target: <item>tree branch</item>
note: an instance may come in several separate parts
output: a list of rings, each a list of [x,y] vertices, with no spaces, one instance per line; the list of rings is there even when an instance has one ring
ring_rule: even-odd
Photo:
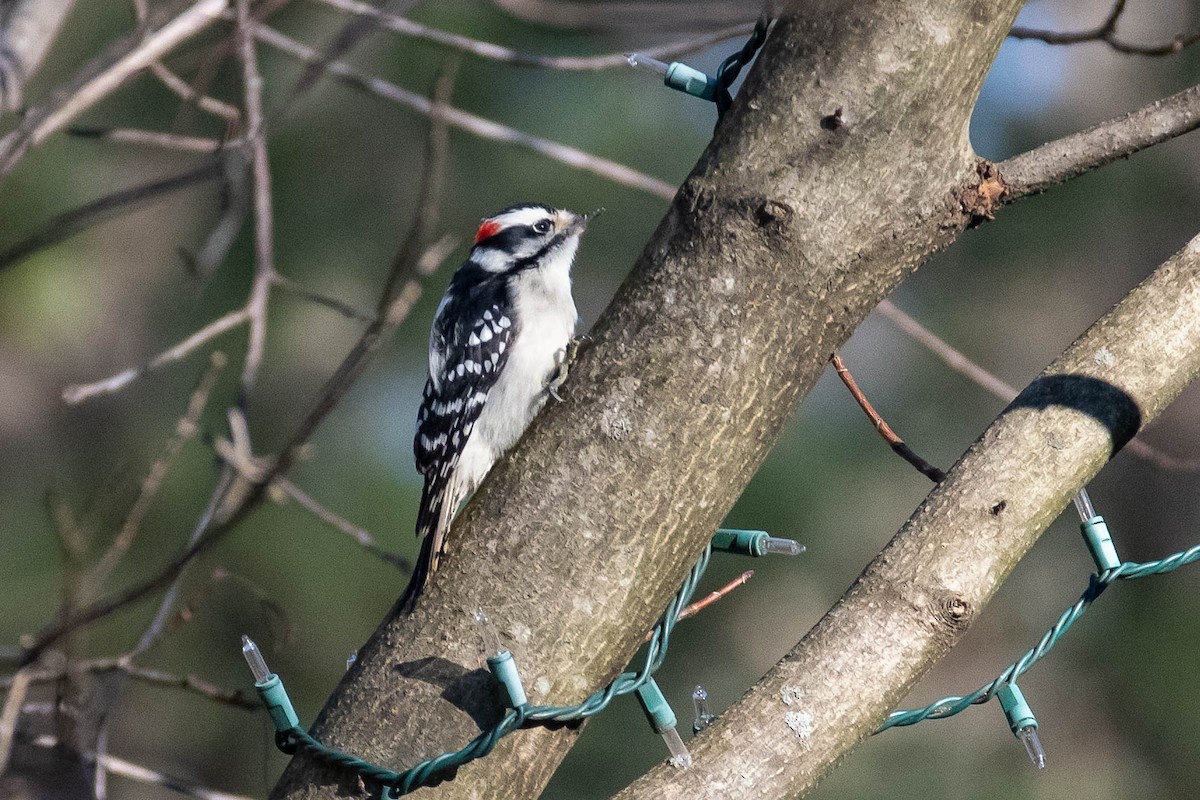
[[[1032,194],[1036,194],[1092,170],[1125,158],[1144,149],[1200,128],[1200,86],[1194,86],[1125,115],[1044,145],[998,163],[1000,177],[1006,190],[1001,200],[1006,203]]]
[[[1057,32],[1017,26],[1010,31],[1009,37],[1020,40],[1034,40],[1053,45],[1071,45],[1088,42],[1101,42],[1118,52],[1125,54],[1152,56],[1162,56],[1174,54],[1200,41],[1200,33],[1188,35],[1180,33],[1164,44],[1151,45],[1128,42],[1118,37],[1116,28],[1126,8],[1126,0],[1117,0],[1107,17],[1100,25],[1093,29],[1075,32]]]
[[[448,124],[481,138],[519,145],[550,159],[597,175],[601,177],[669,200],[675,194],[673,186],[631,168],[566,145],[523,132],[453,107],[445,107],[438,110]],[[341,82],[396,103],[426,116],[434,112],[434,104],[430,99],[378,78],[365,76],[342,61],[331,61],[324,65],[330,75]],[[260,24],[255,28],[255,35],[261,42],[309,63],[320,63],[321,57],[317,51],[267,26]]]
[[[1163,410],[1200,371],[1200,236],[1196,237],[1093,326],[1016,398],[959,462],[837,604],[786,657],[692,746],[694,766],[684,773],[659,767],[618,795],[624,800],[676,797],[725,798],[740,786],[753,785],[756,797],[794,797],[809,790],[849,750],[873,731],[927,670],[965,633],[1011,570],[1076,493],[1146,423]],[[755,748],[733,748],[727,743],[751,741]]]
[[[24,85],[38,70],[74,4],[74,0],[16,0],[0,21],[0,112],[19,110],[23,103]]]
[[[626,53],[614,53],[595,56],[549,56],[519,51],[489,42],[481,41],[452,32],[430,27],[405,17],[390,13],[358,0],[321,0],[324,4],[368,20],[386,30],[448,47],[480,58],[522,66],[528,66],[567,71],[594,71],[629,67]],[[701,35],[661,45],[637,48],[638,52],[654,58],[666,60],[708,48],[723,41],[748,36],[754,26],[753,22],[744,22]]]
[[[367,645],[314,726],[314,734],[373,761],[399,766],[460,747],[499,713],[479,666],[477,633],[465,609],[486,608],[520,665],[532,703],[572,703],[604,685],[624,665],[774,442],[796,404],[822,373],[828,355],[903,276],[969,224],[955,198],[976,169],[964,131],[981,82],[1020,5],[1017,0],[961,4],[872,2],[849,4],[828,0],[780,16],[734,104],[616,298],[592,331],[595,342],[573,367],[564,400],[543,412],[510,458],[495,468],[448,536],[450,554],[412,616],[390,616]],[[536,797],[575,739],[573,730],[533,728],[503,739],[489,758],[466,766],[435,791],[440,798]],[[272,797],[327,798],[355,786],[353,776],[307,757],[296,756]],[[831,131],[820,120],[841,107],[843,126]]]
[[[875,310],[913,339],[924,346],[947,366],[967,378],[1005,403],[1011,402],[1018,394],[1017,390],[967,357],[902,310],[889,300],[882,300]],[[1185,472],[1200,470],[1200,458],[1181,458],[1163,452],[1146,442],[1140,434],[1126,445],[1124,452],[1142,459],[1160,470]]]
[[[8,173],[29,147],[35,146],[55,132],[67,126],[74,118],[117,89],[127,80],[218,19],[226,7],[229,0],[199,0],[141,41],[128,40],[115,47],[106,64],[90,64],[72,81],[55,91],[48,105],[29,110],[19,127],[0,140],[0,177]]]

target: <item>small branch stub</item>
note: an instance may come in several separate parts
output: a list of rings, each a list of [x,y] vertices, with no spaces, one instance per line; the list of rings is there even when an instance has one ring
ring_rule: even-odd
[[[1002,199],[1009,191],[997,166],[986,160],[982,160],[977,164],[976,171],[979,177],[978,183],[965,189],[960,198],[961,209],[971,217],[970,225],[974,226],[985,220],[993,220],[997,209],[1002,205]]]

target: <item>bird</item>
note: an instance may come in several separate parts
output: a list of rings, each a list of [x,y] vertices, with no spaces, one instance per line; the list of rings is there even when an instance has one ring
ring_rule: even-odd
[[[460,505],[479,485],[494,464],[522,435],[565,377],[579,319],[572,294],[571,271],[581,237],[592,217],[538,203],[515,204],[481,221],[468,257],[454,274],[434,316],[429,340],[428,375],[418,413],[414,441],[415,465],[425,479],[415,526],[422,545],[410,582],[399,602],[410,611],[445,555],[445,536]]]

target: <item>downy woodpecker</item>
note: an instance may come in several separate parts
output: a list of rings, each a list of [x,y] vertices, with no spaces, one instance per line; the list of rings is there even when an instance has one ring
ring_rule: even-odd
[[[570,269],[589,217],[539,204],[520,204],[482,221],[469,256],[455,274],[436,312],[429,341],[429,375],[418,414],[414,448],[417,469],[425,478],[415,529],[423,544],[416,568],[400,603],[410,609],[444,555],[444,538],[461,502],[474,491],[500,456],[514,445],[553,392],[555,378],[563,369],[578,319],[571,291]]]

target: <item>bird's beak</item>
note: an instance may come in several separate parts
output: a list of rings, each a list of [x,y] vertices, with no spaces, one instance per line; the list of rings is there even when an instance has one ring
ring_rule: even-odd
[[[566,228],[567,234],[582,234],[594,218],[605,210],[601,208],[587,214],[575,215]]]

